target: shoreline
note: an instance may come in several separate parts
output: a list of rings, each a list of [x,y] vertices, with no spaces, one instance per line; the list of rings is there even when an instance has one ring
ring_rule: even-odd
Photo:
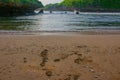
[[[0,30],[0,35],[120,35],[120,30],[92,30],[90,31],[91,30],[87,31],[11,31],[13,30],[9,31],[5,30]]]

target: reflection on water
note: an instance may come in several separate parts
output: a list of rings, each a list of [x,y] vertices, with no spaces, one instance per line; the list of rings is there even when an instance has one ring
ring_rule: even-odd
[[[51,14],[47,12],[46,12],[43,14],[35,15],[31,16],[27,16],[13,17],[9,18],[11,17],[0,17],[0,29],[1,31],[6,30],[13,30],[13,31],[15,30],[20,31],[18,30],[23,31],[75,31],[98,30],[120,30],[120,13],[81,13],[78,15],[77,15],[72,12],[54,12]]]
[[[26,26],[32,24],[32,22],[23,20],[19,20],[15,18],[11,17],[13,18],[8,17],[10,18],[3,17],[1,18],[0,19],[0,30],[24,30],[28,27]]]

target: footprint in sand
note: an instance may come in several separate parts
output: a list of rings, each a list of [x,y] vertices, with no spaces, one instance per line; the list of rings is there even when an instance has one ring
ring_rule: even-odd
[[[40,54],[40,55],[42,58],[42,62],[40,64],[41,68],[42,66],[43,68],[48,60],[48,56],[47,58],[48,54],[48,50],[46,49],[44,49]]]

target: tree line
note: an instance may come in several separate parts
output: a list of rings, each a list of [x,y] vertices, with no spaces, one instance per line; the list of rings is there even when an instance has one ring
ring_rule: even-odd
[[[76,9],[81,10],[79,9],[84,10],[84,9],[91,10],[93,9],[98,10],[119,10],[120,8],[120,0],[64,0],[63,2],[54,4],[49,4],[44,7],[47,9],[55,9],[59,8],[57,9],[70,10]]]

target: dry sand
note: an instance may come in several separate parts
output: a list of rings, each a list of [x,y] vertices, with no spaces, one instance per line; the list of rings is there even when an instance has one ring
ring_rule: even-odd
[[[120,80],[120,35],[74,35],[70,36],[64,35],[48,35],[44,36],[40,35],[0,35],[0,80]]]

